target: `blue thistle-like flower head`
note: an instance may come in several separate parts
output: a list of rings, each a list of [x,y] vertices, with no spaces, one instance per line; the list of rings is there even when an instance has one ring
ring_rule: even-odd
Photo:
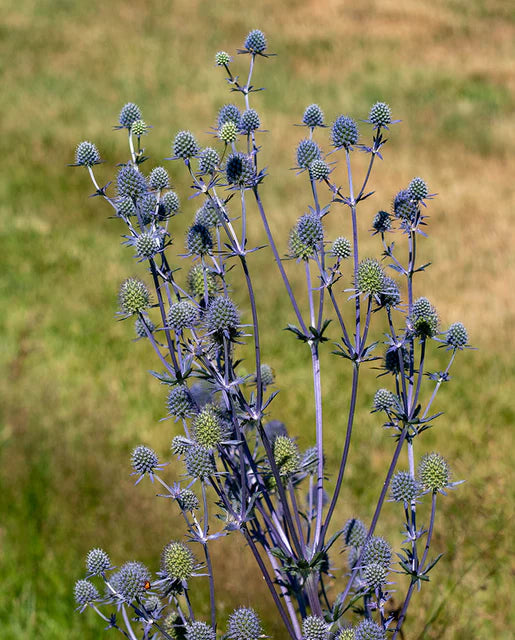
[[[129,198],[136,199],[144,194],[148,191],[147,183],[143,174],[130,164],[121,167],[117,176],[117,187],[119,198]]]
[[[145,259],[153,258],[162,248],[162,238],[154,232],[143,232],[136,237],[134,244],[138,257]]]
[[[216,469],[215,463],[211,451],[199,445],[193,445],[188,447],[185,458],[185,464],[188,475],[194,478],[204,479],[206,477],[215,473]]]
[[[239,125],[241,133],[248,134],[260,128],[260,119],[258,113],[253,109],[249,109],[244,111],[241,117]]]
[[[164,167],[158,166],[153,169],[150,174],[148,179],[149,185],[151,189],[156,191],[160,191],[169,187],[169,176],[167,171]]]
[[[388,372],[394,374],[394,375],[400,373],[399,349],[391,348],[386,351],[384,358],[384,369]],[[403,364],[404,369],[408,369],[410,365],[410,357],[408,351],[405,349],[402,350],[401,360]]]
[[[136,208],[133,199],[130,197],[126,197],[117,201],[116,206],[117,214],[124,217],[130,217],[136,215]]]
[[[393,209],[395,216],[404,221],[405,222],[413,222],[416,220],[418,212],[418,204],[412,199],[409,190],[405,189],[398,192],[395,197],[393,203]]]
[[[180,206],[180,200],[177,194],[173,191],[168,191],[161,197],[160,203],[166,215],[169,216],[176,214],[179,210]]]
[[[137,316],[135,323],[135,331],[138,338],[147,338],[147,328],[150,333],[153,333],[155,330],[155,325],[149,317],[145,313],[144,320],[142,316]]]
[[[150,128],[146,123],[146,122],[141,119],[135,121],[132,125],[131,130],[132,133],[139,138],[140,137],[147,134],[149,128]]]
[[[311,615],[304,618],[302,625],[303,640],[327,640],[328,636],[328,626],[324,619],[319,616]]]
[[[236,335],[240,321],[240,316],[237,308],[235,304],[229,297],[219,296],[211,300],[206,313],[205,320],[206,327],[208,332],[221,341],[224,335],[230,338]]]
[[[205,147],[201,152],[199,156],[199,172],[201,175],[210,174],[214,174],[218,167],[220,162],[220,158],[218,152],[214,149],[210,147]]]
[[[333,243],[331,252],[333,256],[340,260],[344,260],[349,258],[352,254],[352,246],[351,241],[342,236],[335,239]]]
[[[178,435],[173,438],[170,449],[173,455],[181,456],[188,452],[192,444],[190,440],[180,435]]]
[[[437,311],[431,304],[428,299],[424,297],[419,297],[413,304],[412,312],[408,320],[408,325],[416,336],[423,338],[431,338],[435,336],[438,331],[439,320]]]
[[[121,284],[119,292],[119,302],[121,311],[125,314],[130,315],[141,313],[150,306],[150,293],[146,285],[141,280],[133,278],[129,278]]]
[[[416,201],[421,201],[428,197],[429,191],[426,183],[423,179],[419,177],[414,177],[411,181],[408,187],[408,191],[412,199]]]
[[[193,553],[187,545],[179,541],[170,541],[164,548],[161,555],[161,566],[162,570],[169,578],[181,581],[186,581],[190,579],[194,570],[196,562]]]
[[[187,328],[192,329],[199,321],[199,315],[197,307],[187,300],[182,300],[171,305],[168,314],[168,326],[172,329],[177,332],[181,331]]]
[[[417,480],[407,471],[399,471],[393,476],[391,484],[391,500],[399,502],[408,503],[417,498],[420,490]]]
[[[86,567],[89,575],[99,576],[101,575],[111,568],[111,562],[108,554],[100,548],[94,548],[89,551],[86,558]]]
[[[198,498],[192,490],[186,488],[180,490],[176,496],[176,499],[179,505],[183,510],[192,512],[200,507],[200,503]]]
[[[356,285],[357,291],[366,295],[379,295],[383,290],[386,276],[378,260],[371,258],[366,258],[359,263],[357,272]]]
[[[377,233],[384,233],[388,232],[391,228],[391,218],[389,213],[381,210],[375,216],[373,220],[372,226],[376,234]]]
[[[369,589],[374,590],[382,588],[386,582],[388,573],[386,568],[382,564],[378,563],[370,563],[365,566],[363,573],[363,578],[366,585]]]
[[[382,565],[387,569],[390,565],[392,553],[391,547],[387,541],[382,537],[374,536],[369,539],[365,546],[362,559],[362,562],[365,566],[371,563],[378,563]]]
[[[335,121],[332,126],[331,133],[331,137],[332,143],[335,148],[343,148],[348,149],[354,145],[357,144],[359,136],[357,125],[353,119],[344,115],[340,115]]]
[[[195,224],[200,224],[206,227],[206,228],[215,227],[221,224],[221,217],[222,213],[219,208],[217,203],[211,200],[206,200],[200,209],[199,208],[195,216]]]
[[[374,401],[373,403],[375,411],[388,411],[396,407],[397,403],[397,399],[395,395],[387,389],[383,388],[377,391],[374,396]]]
[[[188,388],[184,385],[177,385],[172,387],[168,395],[167,404],[168,412],[172,415],[178,418],[182,418],[189,417],[194,412],[194,406]]]
[[[136,204],[137,211],[139,212],[139,216],[141,220],[144,225],[149,224],[158,210],[158,204],[157,199],[154,193],[146,193],[137,199]]]
[[[173,143],[173,155],[177,158],[188,159],[197,156],[200,150],[200,148],[195,137],[191,131],[184,130],[178,132],[175,137]]]
[[[421,460],[418,467],[418,475],[420,483],[425,490],[435,492],[441,491],[449,485],[450,481],[450,470],[447,462],[439,453],[433,452],[424,456]]]
[[[75,583],[74,592],[75,600],[79,607],[82,612],[89,604],[101,598],[96,587],[88,580],[81,579]]]
[[[314,255],[314,250],[313,246],[305,244],[300,240],[297,227],[296,225],[290,232],[289,241],[289,248],[291,257],[298,259],[307,260]]]
[[[392,123],[391,111],[389,105],[383,102],[377,102],[371,107],[369,115],[368,121],[373,124],[375,128],[383,127],[388,128],[388,125]]]
[[[135,122],[141,119],[142,116],[140,108],[134,103],[130,102],[123,106],[120,112],[119,119],[119,123],[122,128],[130,129]]]
[[[88,141],[82,141],[77,147],[75,155],[75,165],[80,166],[90,167],[100,163],[101,162],[100,155],[98,151],[96,146],[92,143]]]
[[[265,36],[263,32],[257,29],[253,29],[255,30],[250,31],[245,40],[244,47],[247,52],[254,54],[263,54],[267,47],[267,41]]]
[[[382,628],[372,620],[367,619],[364,620],[356,627],[354,632],[355,636],[355,640],[386,640],[386,635]]]
[[[131,457],[131,463],[134,470],[133,475],[140,475],[136,483],[137,485],[141,480],[147,473],[153,482],[153,475],[156,470],[163,468],[164,464],[160,464],[156,453],[151,449],[143,445],[139,445],[134,450]]]
[[[254,164],[253,164],[252,159],[243,153],[233,153],[228,157],[226,165],[226,177],[229,184],[241,187],[246,186],[251,184],[255,174]]]
[[[460,322],[452,323],[446,333],[445,341],[448,347],[453,349],[460,350],[467,346],[468,338],[468,334],[466,329],[464,325]]]
[[[219,130],[219,137],[226,145],[235,142],[237,138],[238,134],[238,129],[237,125],[233,121],[229,120],[222,125]]]
[[[367,532],[366,527],[362,521],[356,518],[351,518],[345,522],[343,529],[343,539],[346,546],[358,547],[362,546],[366,538]]]
[[[279,435],[274,439],[273,449],[274,459],[281,475],[286,476],[296,473],[299,469],[301,460],[301,456],[296,442],[291,437]]]
[[[207,449],[215,449],[222,441],[225,434],[225,430],[220,411],[215,405],[207,404],[201,410],[194,418],[192,426],[192,434],[196,443],[201,446]]]
[[[302,169],[308,169],[313,161],[321,159],[321,151],[318,145],[315,141],[308,139],[302,139],[297,146],[296,154],[297,166]]]
[[[263,632],[260,620],[254,609],[242,607],[237,609],[229,616],[228,625],[228,631],[227,635],[230,640],[258,640],[261,636]]]
[[[211,253],[213,246],[213,241],[210,230],[202,224],[193,224],[187,232],[186,245],[189,254],[202,256]]]
[[[241,116],[240,110],[236,105],[232,104],[224,104],[220,109],[218,114],[217,125],[219,130],[225,123],[230,121],[235,123],[239,127]]]
[[[314,180],[319,181],[327,179],[331,172],[331,168],[324,160],[320,159],[314,159],[309,166],[309,171],[310,177]]]
[[[322,222],[319,215],[315,212],[306,214],[300,217],[297,223],[296,228],[299,241],[303,244],[314,249],[323,241],[324,234]]]
[[[383,285],[383,289],[379,295],[379,304],[384,307],[389,308],[395,307],[399,305],[401,301],[401,296],[399,288],[395,280],[388,276],[385,276]]]
[[[137,598],[141,598],[146,592],[145,584],[151,581],[151,575],[148,569],[142,562],[131,561],[126,563],[122,566],[117,574],[116,587],[117,592],[126,603],[130,603]]]
[[[215,54],[215,64],[218,66],[227,66],[231,61],[231,57],[227,52],[223,51],[220,51]]]
[[[209,298],[215,295],[217,289],[215,277],[213,273],[205,268],[200,264],[195,264],[190,270],[187,277],[188,289],[192,295],[198,298],[204,298],[206,291]]]
[[[324,125],[324,115],[322,110],[318,104],[310,104],[305,110],[302,120],[303,123],[310,128],[321,127]]]

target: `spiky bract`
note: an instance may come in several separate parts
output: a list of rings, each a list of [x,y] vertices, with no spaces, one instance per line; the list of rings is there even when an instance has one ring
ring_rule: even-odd
[[[297,165],[299,168],[308,169],[312,162],[321,158],[321,151],[318,145],[315,141],[308,139],[303,139],[298,144],[296,153]]]
[[[287,436],[278,435],[275,439],[273,449],[274,459],[281,475],[287,476],[297,472],[299,469],[301,460],[301,456],[297,445],[295,441]]]
[[[94,548],[89,551],[86,558],[86,567],[89,574],[98,576],[101,575],[111,567],[111,562],[108,554],[103,550],[99,548]]]
[[[357,125],[353,119],[344,115],[340,115],[333,124],[331,130],[331,140],[334,147],[339,148],[343,147],[347,149],[357,143],[359,135]]]
[[[195,566],[195,559],[193,554],[189,547],[183,543],[178,541],[170,541],[164,548],[161,555],[161,568],[170,578],[185,581],[191,577]]]
[[[185,159],[188,159],[195,156],[199,153],[200,149],[195,137],[191,131],[184,130],[178,132],[175,137],[173,143],[173,153],[174,157]]]
[[[383,289],[385,280],[385,273],[378,260],[371,258],[366,258],[359,263],[357,272],[356,287],[358,292],[368,295],[377,295],[381,293]]]
[[[123,106],[120,112],[119,117],[119,122],[121,126],[125,128],[130,129],[134,122],[141,119],[142,116],[140,108],[135,103],[129,102]]]
[[[155,452],[151,449],[143,445],[138,445],[133,451],[131,461],[133,469],[139,474],[152,473],[158,465],[158,458]]]
[[[378,563],[382,565],[387,569],[391,561],[392,552],[391,547],[385,539],[381,537],[376,536],[370,538],[366,544],[364,550],[362,560],[363,565],[367,565],[371,563]]]
[[[192,414],[194,407],[188,388],[184,385],[176,385],[171,388],[167,398],[167,406],[169,414],[179,418],[184,418],[189,416]]]
[[[355,629],[354,634],[355,640],[385,640],[386,636],[382,628],[372,620],[366,619],[361,622]]]
[[[467,345],[468,339],[468,334],[466,329],[464,325],[460,322],[452,323],[447,331],[445,339],[447,345],[455,349],[463,349]]]
[[[199,445],[194,445],[189,447],[186,453],[185,461],[187,473],[192,477],[202,479],[215,473],[216,469],[212,454],[209,450]]]
[[[328,636],[328,625],[322,617],[313,615],[310,615],[303,619],[302,630],[303,640],[326,640]]]
[[[431,338],[435,336],[438,331],[439,320],[437,311],[432,305],[426,297],[420,297],[414,302],[411,314],[409,318],[409,323],[415,335],[422,338]]]
[[[148,191],[147,183],[142,173],[129,164],[121,167],[117,176],[117,187],[119,198],[125,198],[127,197],[136,199]]]
[[[418,474],[421,485],[426,490],[435,492],[443,489],[449,485],[450,479],[450,470],[446,460],[439,453],[433,452],[424,456],[421,460],[418,467]]]
[[[324,115],[322,110],[318,104],[312,104],[306,107],[302,120],[305,125],[311,128],[323,126],[324,122]]]
[[[164,167],[158,166],[153,169],[150,174],[148,180],[150,188],[154,190],[161,190],[169,187],[169,176],[167,171]]]
[[[116,590],[126,603],[131,603],[135,598],[140,598],[146,593],[145,584],[150,581],[151,575],[146,566],[140,562],[131,561],[123,564],[117,575],[116,586]]]
[[[391,499],[398,502],[408,503],[416,499],[419,492],[419,485],[416,479],[407,471],[398,471],[393,477],[391,483]]]
[[[242,607],[237,609],[229,616],[228,625],[228,631],[227,635],[230,640],[258,640],[263,633],[260,620],[254,609]]]
[[[250,31],[245,40],[244,46],[246,50],[251,53],[258,54],[262,54],[266,50],[267,46],[267,41],[265,36],[263,32],[257,29],[255,29]]]
[[[366,539],[367,531],[366,527],[362,521],[356,518],[351,518],[345,522],[343,529],[343,539],[346,545],[356,547],[360,547]]]
[[[376,127],[387,127],[392,121],[391,115],[391,111],[389,105],[383,102],[377,102],[371,107],[368,120]]]
[[[126,314],[129,315],[140,313],[150,306],[150,293],[146,285],[141,280],[134,278],[128,278],[121,284],[119,292],[119,302],[121,311]]]
[[[82,141],[77,147],[75,157],[75,161],[77,165],[88,167],[94,166],[100,162],[100,155],[95,145],[88,141]]]

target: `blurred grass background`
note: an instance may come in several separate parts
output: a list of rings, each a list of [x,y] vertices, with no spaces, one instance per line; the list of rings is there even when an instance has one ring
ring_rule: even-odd
[[[430,204],[429,239],[421,242],[420,259],[434,264],[418,281],[416,293],[433,299],[445,324],[462,319],[477,350],[458,357],[452,383],[444,387],[435,406],[446,414],[417,444],[417,454],[436,448],[448,457],[456,478],[468,481],[440,504],[434,552],[445,552],[432,581],[414,599],[406,625],[406,638],[507,638],[514,625],[507,602],[512,582],[513,477],[514,271],[514,10],[506,0],[263,1],[151,0],[143,3],[49,0],[3,0],[0,38],[3,169],[0,180],[1,275],[0,416],[0,635],[5,638],[84,639],[101,637],[102,623],[89,611],[83,616],[73,613],[72,584],[83,575],[84,554],[93,546],[106,547],[116,564],[138,558],[156,570],[161,546],[182,530],[174,507],[155,498],[149,482],[134,488],[127,459],[132,446],[145,441],[164,457],[176,426],[162,421],[165,391],[146,372],[157,365],[147,343],[132,343],[132,324],[115,322],[117,284],[128,275],[144,273],[118,241],[123,230],[100,200],[86,198],[91,191],[86,171],[68,168],[77,141],[93,139],[109,163],[98,168],[99,181],[111,179],[114,163],[126,158],[125,135],[110,130],[123,103],[135,100],[153,129],[146,142],[154,166],[168,155],[171,138],[179,128],[193,129],[205,145],[219,106],[233,99],[212,59],[218,49],[234,52],[251,28],[262,28],[278,57],[258,64],[254,83],[268,90],[251,98],[269,132],[261,137],[270,174],[262,188],[271,223],[286,250],[286,232],[310,200],[306,182],[288,171],[301,130],[294,128],[307,104],[318,101],[330,120],[341,112],[363,119],[373,101],[386,100],[402,123],[392,129],[390,141],[370,183],[377,193],[361,207],[362,255],[378,255],[379,245],[365,233],[376,210],[387,207],[394,193],[416,175],[422,175],[439,197]],[[249,258],[260,302],[265,360],[275,368],[281,395],[274,405],[274,416],[285,421],[304,447],[312,444],[312,396],[309,361],[301,346],[278,329],[294,319],[268,249]],[[364,371],[349,472],[336,520],[341,523],[351,514],[370,520],[393,444],[368,411],[377,383],[374,370]],[[251,602],[266,619],[268,633],[282,637],[271,604],[249,556],[234,536],[217,543],[215,565],[220,611]],[[342,448],[350,371],[343,361],[323,357],[328,468],[335,469]],[[178,253],[182,247],[181,234],[195,212],[182,169],[170,166],[184,211],[176,221]],[[400,542],[400,517],[397,505],[387,504],[378,533]],[[330,236],[349,233],[347,217],[336,207],[329,223]],[[200,616],[207,616],[206,586],[201,578],[194,597]],[[254,217],[251,240],[262,241],[260,225]],[[432,357],[431,368],[442,367],[442,351]],[[301,273],[289,264],[292,279],[301,286]],[[245,59],[237,58],[234,65],[244,73]],[[393,599],[398,602],[405,587],[401,582]],[[236,286],[235,297],[244,302],[244,292]]]

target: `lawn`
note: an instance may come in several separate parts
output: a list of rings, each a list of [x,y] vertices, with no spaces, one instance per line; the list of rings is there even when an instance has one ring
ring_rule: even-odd
[[[148,344],[133,341],[132,324],[115,321],[117,285],[128,275],[146,275],[120,243],[122,228],[99,198],[87,199],[92,190],[86,171],[68,168],[78,141],[94,140],[108,162],[97,169],[100,181],[110,179],[115,163],[126,158],[126,136],[111,129],[123,103],[137,101],[152,129],[146,143],[154,167],[170,154],[170,141],[179,129],[192,129],[206,145],[220,105],[233,99],[213,56],[220,48],[234,53],[250,29],[261,27],[278,56],[258,63],[255,82],[267,90],[252,97],[263,123],[263,158],[270,171],[262,190],[272,226],[283,252],[287,250],[287,232],[311,200],[307,184],[292,172],[295,147],[303,132],[295,127],[308,103],[319,102],[329,121],[342,113],[364,120],[372,103],[384,99],[402,122],[395,126],[371,185],[376,193],[362,208],[363,255],[379,255],[379,242],[365,233],[376,210],[389,207],[394,194],[415,175],[422,175],[438,197],[430,204],[429,239],[422,242],[421,261],[434,263],[416,282],[416,295],[427,295],[436,305],[444,326],[461,319],[476,349],[459,355],[450,384],[438,396],[437,408],[446,412],[424,437],[416,453],[437,449],[447,456],[455,478],[467,481],[443,501],[437,518],[436,551],[445,553],[428,584],[414,598],[406,625],[407,639],[505,638],[515,623],[506,604],[512,581],[514,370],[513,328],[515,309],[514,69],[515,15],[505,0],[382,0],[301,0],[265,1],[149,0],[144,3],[48,0],[4,0],[0,36],[3,169],[0,179],[1,278],[0,409],[0,636],[7,638],[87,640],[101,636],[102,623],[90,612],[74,613],[73,584],[83,574],[85,553],[94,545],[106,548],[116,564],[137,558],[156,570],[161,546],[183,532],[176,512],[146,481],[134,488],[129,466],[130,449],[144,441],[165,457],[177,426],[163,418],[166,392],[147,372],[158,366]],[[294,319],[269,248],[250,255],[261,315],[264,360],[275,369],[280,396],[272,407],[273,417],[283,420],[304,448],[313,444],[312,385],[309,360],[301,344],[280,330]],[[342,523],[354,514],[369,522],[393,446],[369,409],[378,382],[375,369],[364,370],[348,478],[335,520]],[[234,535],[216,544],[215,570],[222,617],[238,605],[256,603],[271,637],[283,637],[259,575]],[[328,468],[335,470],[342,446],[350,369],[327,348],[322,361]],[[182,167],[172,164],[172,180],[184,206],[174,223],[175,253],[182,253],[182,235],[196,211]],[[379,532],[399,543],[401,529],[395,504],[386,505]],[[208,614],[207,586],[201,578],[194,599],[200,618]],[[333,214],[328,227],[330,237],[348,233],[348,220]],[[253,243],[265,242],[256,211],[252,210],[249,234]],[[287,267],[295,286],[302,287],[302,272],[291,262]],[[445,361],[441,350],[430,363],[435,370]],[[235,299],[244,303],[244,290],[235,286]],[[167,474],[176,479],[182,470],[171,466]],[[253,601],[246,585],[256,584]]]

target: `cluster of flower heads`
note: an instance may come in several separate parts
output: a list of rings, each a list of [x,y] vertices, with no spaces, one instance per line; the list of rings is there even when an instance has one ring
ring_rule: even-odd
[[[124,104],[115,128],[128,131],[131,158],[118,168],[113,197],[96,183],[92,169],[103,161],[95,144],[86,140],[77,146],[74,165],[88,169],[99,195],[107,199],[128,229],[124,244],[134,249],[136,261],[147,263],[156,291],[139,278],[129,276],[119,288],[119,315],[134,320],[137,339],[147,339],[157,351],[167,372],[155,376],[167,386],[166,413],[185,429],[172,438],[170,452],[182,460],[188,487],[168,486],[159,474],[165,467],[154,450],[142,444],[132,450],[131,465],[138,484],[145,476],[161,482],[187,522],[190,541],[202,544],[206,553],[207,541],[241,528],[264,493],[266,503],[287,490],[293,492],[307,476],[311,477],[307,503],[327,503],[327,495],[314,487],[324,452],[315,446],[302,452],[283,424],[273,420],[259,425],[258,398],[276,383],[273,368],[262,362],[251,375],[241,374],[232,353],[244,336],[241,314],[226,279],[228,258],[246,256],[246,237],[235,244],[223,243],[234,234],[228,204],[236,191],[243,202],[247,191],[256,190],[266,174],[258,169],[256,135],[261,129],[261,117],[247,102],[252,86],[241,87],[230,71],[231,56],[222,50],[215,55],[216,65],[227,70],[229,83],[245,95],[245,110],[232,103],[223,104],[216,116],[212,145],[203,147],[191,130],[179,130],[171,142],[171,158],[185,166],[202,201],[185,233],[183,257],[193,261],[184,273],[169,266],[166,249],[175,242],[170,219],[181,211],[180,198],[173,189],[168,169],[159,165],[144,173],[141,166],[146,159],[140,140],[150,129],[136,103]],[[413,263],[409,273],[393,256],[393,246],[386,243],[387,234],[397,227],[412,239],[425,223],[426,202],[433,197],[425,181],[418,176],[394,196],[391,211],[379,210],[373,218],[371,232],[382,240],[384,260],[358,257],[357,235],[327,241],[324,218],[333,203],[347,204],[352,210],[371,193],[345,194],[331,179],[337,161],[329,161],[332,154],[343,153],[348,163],[355,148],[381,158],[384,131],[396,122],[387,103],[376,102],[364,121],[373,127],[373,148],[362,143],[356,119],[341,113],[328,125],[321,107],[313,102],[304,109],[301,126],[309,131],[296,147],[295,169],[309,180],[316,204],[300,216],[289,235],[289,257],[320,268],[322,289],[347,276],[352,298],[368,303],[368,314],[385,309],[390,325],[393,311],[403,314],[402,330],[389,338],[380,369],[394,377],[395,391],[380,387],[373,397],[373,411],[386,414],[385,427],[398,429],[400,439],[405,424],[410,423],[409,439],[430,426],[424,416],[415,421],[403,395],[401,382],[412,384],[422,373],[415,370],[415,345],[434,339],[454,353],[469,346],[467,331],[459,321],[441,333],[438,311],[425,296],[403,304],[400,286],[387,267],[410,279],[416,271]],[[173,539],[162,549],[160,567],[154,576],[144,564],[133,560],[116,569],[103,549],[91,549],[86,560],[87,576],[76,583],[75,598],[79,609],[109,605],[132,607],[146,635],[189,640],[217,640],[214,625],[184,614],[178,596],[186,596],[191,580],[206,570],[187,543]],[[350,518],[338,532],[348,552],[349,573],[355,580],[353,594],[363,596],[366,602],[386,602],[393,555],[391,545],[357,518]],[[390,499],[412,509],[425,493],[435,496],[454,486],[446,460],[436,452],[423,456],[416,471],[397,471],[390,476]],[[353,627],[328,623],[324,617],[305,614],[301,626],[302,640],[385,640],[390,620],[379,624],[368,616]],[[229,615],[226,640],[257,640],[264,637],[261,622],[253,608],[241,607]],[[205,490],[209,484],[217,491],[224,529],[210,537]],[[271,55],[263,32],[251,30],[238,53],[264,57]],[[255,440],[251,469],[243,469],[243,448],[251,434]],[[316,189],[328,186],[332,204],[320,209]],[[326,155],[314,135],[327,128],[331,150]],[[368,351],[355,349],[348,358],[358,362],[368,360]],[[413,529],[405,524],[410,544],[425,533]],[[329,574],[327,550],[323,562],[316,571]],[[255,491],[248,512],[242,496]],[[447,371],[429,376],[440,382],[447,380]],[[316,510],[311,506],[302,514],[308,523]],[[256,529],[255,540],[262,544],[265,534]],[[255,387],[244,402],[245,384]],[[168,345],[172,362],[161,355]],[[312,345],[312,340],[295,329],[296,334]],[[204,527],[196,516],[204,508]],[[217,189],[225,189],[228,194],[224,199]],[[101,591],[92,580],[104,583]],[[116,615],[109,624],[116,627]]]

